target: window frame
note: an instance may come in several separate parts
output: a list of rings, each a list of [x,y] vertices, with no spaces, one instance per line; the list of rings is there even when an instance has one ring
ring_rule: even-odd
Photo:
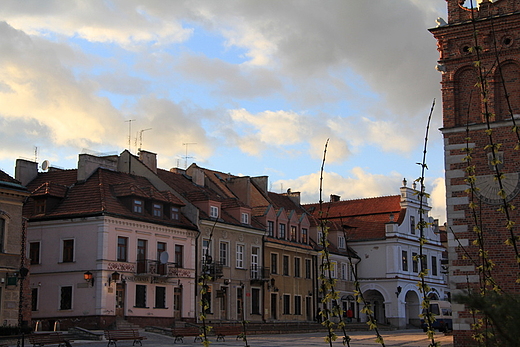
[[[249,213],[241,213],[241,220],[242,224],[249,224]]]
[[[128,262],[128,246],[129,238],[125,236],[117,236],[116,260],[120,262]],[[124,244],[120,243],[120,240],[124,240]],[[123,257],[121,256],[124,255]]]
[[[222,266],[229,266],[229,242],[225,241],[220,241],[219,244],[219,262],[220,262]]]
[[[137,284],[136,283],[135,290],[135,298],[134,307],[137,308],[148,308],[146,304],[147,302],[147,285]]]
[[[61,253],[60,257],[61,263],[71,263],[75,262],[75,249],[76,243],[74,238],[63,238],[65,239],[61,239]],[[70,246],[69,242],[73,243]]]
[[[139,214],[143,214],[144,212],[144,202],[142,199],[134,198],[133,197],[132,204],[132,211],[135,213]]]
[[[285,276],[289,276],[290,274],[290,267],[289,263],[290,261],[290,257],[287,255],[283,255],[282,262],[282,275]]]
[[[407,250],[402,250],[401,255],[402,260],[401,265],[402,271],[404,272],[408,272],[409,270],[408,252]]]
[[[166,287],[162,286],[156,286],[155,289],[155,304],[154,308],[159,309],[165,309],[167,308],[166,303]],[[162,293],[159,292],[162,290]]]
[[[152,214],[154,217],[161,218],[163,215],[163,205],[159,203],[155,202],[153,203],[152,204]]]
[[[41,241],[29,241],[29,254],[30,264],[32,265],[36,265],[41,264]],[[32,246],[37,244],[38,245],[37,248],[37,256],[35,261],[33,258],[33,253],[35,253],[35,251]]]
[[[219,216],[219,210],[218,206],[210,205],[210,209],[209,214],[210,218],[218,218]]]
[[[236,246],[236,256],[235,267],[239,269],[243,269],[244,267],[245,250],[245,246],[246,245],[237,243]]]
[[[59,311],[69,311],[73,309],[73,298],[74,294],[72,285],[62,285],[64,286],[60,286],[59,299]],[[65,293],[64,290],[67,290],[66,289],[71,291],[69,293]],[[70,298],[63,297],[66,295],[70,296],[68,297]],[[68,303],[63,301],[67,299]]]
[[[294,257],[294,277],[299,278],[301,277],[301,257]]]
[[[286,315],[290,315],[291,309],[290,311],[291,305],[291,298],[290,294],[283,294],[283,298],[282,302],[283,306],[283,314]]]
[[[278,253],[271,253],[270,266],[271,274],[279,274],[278,270]]]

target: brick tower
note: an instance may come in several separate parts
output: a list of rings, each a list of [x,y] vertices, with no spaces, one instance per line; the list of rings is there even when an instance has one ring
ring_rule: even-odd
[[[430,30],[437,40],[440,54],[438,70],[442,72],[443,124],[442,132],[445,144],[445,156],[450,286],[453,296],[469,288],[480,289],[482,277],[477,268],[483,262],[479,255],[479,246],[472,242],[478,238],[474,226],[479,225],[485,248],[495,265],[489,273],[505,293],[520,293],[520,286],[514,282],[519,276],[519,268],[516,262],[514,248],[504,243],[512,234],[505,226],[507,218],[504,212],[497,211],[505,203],[499,194],[501,182],[506,203],[514,204],[518,209],[508,209],[509,219],[517,223],[511,231],[516,235],[520,235],[520,151],[514,149],[518,142],[517,134],[512,130],[515,122],[520,128],[520,0],[480,0],[477,8],[467,8],[469,1],[459,0],[446,0],[448,8],[448,21],[439,20],[439,27]],[[454,346],[473,346],[478,344],[471,338],[472,316],[463,305],[454,304]],[[467,191],[472,172],[467,170],[468,166],[474,166],[475,190]],[[468,147],[471,151],[471,162],[464,161]],[[499,182],[495,179],[496,173],[503,174]],[[474,209],[470,209],[470,201],[476,204]],[[480,81],[484,81],[484,89],[480,88]]]

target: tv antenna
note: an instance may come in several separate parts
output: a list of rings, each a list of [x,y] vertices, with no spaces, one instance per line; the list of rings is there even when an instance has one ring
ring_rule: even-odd
[[[143,129],[139,131],[139,144],[138,151],[141,151],[142,147],[143,132],[150,130],[152,130],[152,128],[146,128],[148,129]],[[137,139],[136,140],[137,142]]]
[[[185,149],[185,157],[184,155],[185,163],[185,169],[187,169],[187,164],[188,158],[192,158],[194,157],[188,156],[188,146],[191,145],[198,144],[196,143],[183,143],[183,146],[187,147]]]
[[[131,148],[131,122],[135,121],[135,119],[130,119],[132,120],[128,120],[124,121],[129,123],[128,140],[128,149],[130,152]]]

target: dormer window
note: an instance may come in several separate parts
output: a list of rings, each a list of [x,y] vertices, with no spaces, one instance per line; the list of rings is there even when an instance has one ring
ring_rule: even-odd
[[[171,219],[174,220],[179,220],[179,208],[177,207],[171,207]]]
[[[210,206],[210,217],[213,218],[218,218],[219,214],[219,210],[217,206]]]
[[[45,213],[45,199],[37,199],[36,201],[35,199],[35,204],[34,213],[37,214],[41,214]]]
[[[157,203],[154,203],[153,206],[153,216],[156,217],[161,217],[162,215],[162,205]]]
[[[241,222],[244,224],[249,224],[249,214],[247,213],[242,213],[241,216]]]
[[[133,212],[141,214],[143,213],[143,201],[138,199],[134,199],[133,202]]]

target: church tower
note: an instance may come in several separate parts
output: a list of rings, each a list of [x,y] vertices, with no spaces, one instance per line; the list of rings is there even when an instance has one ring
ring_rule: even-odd
[[[448,8],[447,22],[439,18],[437,27],[429,30],[437,40],[440,54],[437,68],[442,74],[443,126],[442,131],[444,138],[450,286],[453,297],[467,290],[491,289],[491,285],[486,285],[485,280],[494,281],[504,293],[520,293],[520,285],[515,282],[520,276],[519,265],[516,260],[518,252],[507,240],[520,234],[520,149],[518,149],[520,129],[520,0],[473,0],[473,9],[469,0],[446,0]],[[464,305],[453,304],[454,346],[474,346],[478,343],[471,338],[474,318]],[[485,275],[479,270],[480,265],[489,270]],[[515,240],[516,246],[520,251],[520,241]],[[511,223],[506,227],[508,219],[516,224]],[[482,258],[480,254],[487,254],[487,258]]]

